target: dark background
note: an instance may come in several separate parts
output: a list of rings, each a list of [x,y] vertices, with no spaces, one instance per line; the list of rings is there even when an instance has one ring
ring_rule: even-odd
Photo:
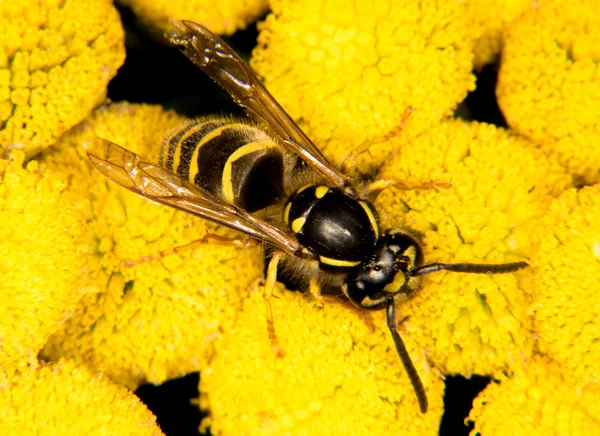
[[[239,107],[233,103],[232,99],[176,49],[146,35],[129,9],[120,8],[121,15],[126,32],[127,59],[119,72],[109,85],[108,96],[111,100],[159,104],[191,117],[209,114],[241,114]],[[198,396],[199,373],[194,373],[184,377],[169,381],[159,386],[143,385],[135,392],[157,417],[159,425],[168,436],[198,435],[198,427],[202,417],[197,407],[189,402]],[[463,424],[470,410],[472,401],[490,380],[484,377],[473,377],[468,380],[462,377],[450,377],[446,379],[445,411],[440,428],[440,435],[467,435],[471,429]],[[497,74],[496,66],[492,64],[477,74],[477,90],[470,94],[456,112],[462,117],[491,123],[501,126],[506,126],[496,103],[494,91]],[[255,25],[224,39],[246,60],[256,42],[257,32]]]

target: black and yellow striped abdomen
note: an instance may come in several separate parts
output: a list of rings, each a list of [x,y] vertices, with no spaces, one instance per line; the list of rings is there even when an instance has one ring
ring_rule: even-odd
[[[160,157],[160,165],[192,183],[231,203],[240,206],[251,213],[281,201],[284,191],[284,156],[282,151],[264,131],[254,126],[225,118],[200,119],[179,127],[163,139]]]

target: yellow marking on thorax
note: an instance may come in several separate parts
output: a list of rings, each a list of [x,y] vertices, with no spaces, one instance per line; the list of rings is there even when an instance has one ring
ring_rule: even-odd
[[[235,196],[233,191],[232,174],[232,169],[233,163],[244,156],[254,152],[268,149],[277,148],[271,141],[261,141],[259,142],[250,142],[239,148],[233,153],[230,156],[227,160],[222,175],[222,197],[228,202],[234,204],[235,200]]]
[[[320,262],[328,265],[342,267],[354,267],[360,264],[362,262],[360,261],[350,261],[331,258],[324,256],[319,256],[319,258]]]
[[[324,197],[327,193],[329,190],[330,189],[326,186],[318,186],[315,191],[315,194],[316,198],[320,199]]]
[[[364,210],[366,213],[368,217],[375,234],[375,239],[378,240],[379,238],[379,229],[377,221],[375,216],[370,206],[366,202],[362,201],[358,201],[358,202]]]
[[[286,226],[289,225],[289,216],[292,204],[289,200],[285,207],[284,212],[284,223]]]
[[[308,184],[303,186],[297,190],[296,189],[295,195],[297,195],[304,191],[305,190],[314,186],[313,184]]]
[[[291,224],[291,228],[294,233],[299,233],[306,222],[306,218],[302,217],[295,219]]]

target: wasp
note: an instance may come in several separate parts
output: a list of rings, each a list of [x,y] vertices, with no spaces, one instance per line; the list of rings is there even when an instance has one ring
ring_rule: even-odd
[[[421,240],[415,232],[404,228],[381,229],[373,202],[381,190],[381,184],[364,182],[349,176],[346,171],[331,164],[265,88],[255,73],[225,42],[201,25],[188,21],[176,21],[175,30],[169,37],[172,43],[179,46],[187,57],[226,91],[245,110],[249,120],[209,117],[196,120],[177,128],[164,139],[158,165],[109,141],[99,138],[92,144],[86,144],[88,156],[95,167],[111,180],[136,193],[158,202],[239,231],[251,240],[264,243],[273,253],[269,264],[265,288],[273,288],[278,267],[290,271],[325,292],[333,292],[361,309],[386,311],[387,324],[398,354],[413,387],[422,413],[427,412],[428,404],[425,389],[397,330],[396,305],[418,292],[423,275],[441,271],[487,274],[515,272],[529,265],[525,262],[497,264],[445,263],[425,264]]]

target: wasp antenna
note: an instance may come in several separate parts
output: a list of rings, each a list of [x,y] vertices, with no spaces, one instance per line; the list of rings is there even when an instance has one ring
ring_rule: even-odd
[[[387,324],[393,338],[397,352],[407,374],[417,398],[421,413],[425,414],[428,409],[428,402],[425,390],[417,371],[410,357],[402,339],[397,331],[395,316],[395,307],[393,298],[389,298],[388,301],[386,315],[387,313]]]
[[[420,276],[444,270],[448,271],[465,273],[486,274],[493,274],[514,272],[529,266],[529,264],[525,262],[519,262],[500,264],[482,264],[460,263],[445,264],[436,262],[416,268],[410,271],[410,276]]]

